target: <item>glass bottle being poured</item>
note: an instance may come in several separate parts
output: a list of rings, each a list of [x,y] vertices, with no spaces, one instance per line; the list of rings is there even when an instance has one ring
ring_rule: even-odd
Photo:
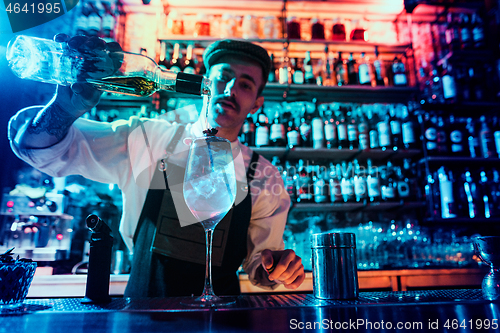
[[[69,48],[66,43],[61,43],[46,39],[20,35],[9,41],[6,57],[13,72],[21,78],[62,85],[70,85],[76,82],[87,82],[91,84],[97,89],[104,91],[142,97],[149,96],[160,90],[164,90],[196,95],[210,95],[210,80],[201,75],[171,72],[161,68],[153,59],[143,55],[122,51],[92,50],[82,52]]]

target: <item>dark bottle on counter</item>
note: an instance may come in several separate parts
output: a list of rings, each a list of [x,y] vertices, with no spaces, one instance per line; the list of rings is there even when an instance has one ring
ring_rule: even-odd
[[[316,80],[313,69],[313,65],[311,57],[310,51],[306,51],[306,53],[304,61],[304,83],[309,84],[316,84]]]
[[[336,122],[338,133],[338,149],[347,149],[349,146],[348,136],[347,125],[345,114],[343,108],[341,108]]]
[[[297,202],[304,203],[308,203],[313,202],[313,189],[312,176],[310,170],[309,165],[304,165],[304,162],[301,158],[298,163],[297,174],[296,190],[297,194]]]
[[[252,117],[249,115],[245,120],[242,126],[241,142],[245,145],[248,146],[255,146],[255,124]]]
[[[437,153],[439,156],[443,156],[448,154],[448,134],[446,129],[446,125],[443,119],[443,117],[439,116],[438,118],[437,116],[436,137],[437,149]]]
[[[418,123],[414,118],[408,107],[403,106],[402,111],[402,125],[401,123],[402,131],[402,135],[403,147],[406,149],[415,149],[419,148],[417,143],[418,133],[417,127]]]
[[[343,59],[342,58],[342,52],[339,52],[335,64],[334,62],[334,67],[335,75],[337,83],[338,86],[342,86],[347,84],[346,77],[346,66]]]
[[[278,147],[282,147],[286,146],[286,136],[284,124],[280,119],[280,111],[276,110],[273,121],[270,127],[270,135],[269,139],[271,147],[272,146]]]
[[[457,156],[465,156],[467,153],[465,141],[466,137],[466,131],[465,127],[462,123],[457,121],[453,115],[449,115],[449,125],[448,123],[449,130],[449,150],[452,155]]]
[[[471,118],[467,118],[467,123],[466,127],[467,131],[467,139],[470,157],[474,158],[482,156],[481,155],[479,140],[479,136],[478,134],[476,122]]]
[[[491,158],[496,157],[494,136],[486,120],[486,118],[483,114],[480,118],[481,127],[479,133],[479,141],[481,149],[481,156],[484,158]]]
[[[370,202],[375,202],[380,201],[381,197],[380,182],[380,177],[379,172],[377,167],[372,165],[372,160],[367,158],[367,170],[368,174],[366,179],[367,185],[367,194]]]
[[[255,146],[258,147],[262,147],[269,146],[269,129],[268,120],[267,116],[264,111],[264,104],[260,109],[259,113],[257,115],[257,120],[255,124],[256,128],[255,137]]]
[[[347,63],[347,68],[348,84],[351,85],[357,85],[358,83],[358,78],[357,65],[356,61],[353,56],[353,53],[350,53]]]
[[[402,126],[399,117],[397,117],[396,113],[396,109],[394,106],[390,106],[389,111],[389,119],[391,134],[391,144],[393,148],[393,150],[397,150],[403,148]]]
[[[324,122],[325,142],[326,148],[330,148],[329,149],[338,147],[337,128],[334,117],[333,112],[330,108],[329,105],[325,113],[326,118]]]
[[[312,131],[312,147],[315,149],[324,148],[324,123],[319,111],[319,107],[318,102],[314,97],[313,102],[315,105],[315,109],[312,115],[311,127]]]

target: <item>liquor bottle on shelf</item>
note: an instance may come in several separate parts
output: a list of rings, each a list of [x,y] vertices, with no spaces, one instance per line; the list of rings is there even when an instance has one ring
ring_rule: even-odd
[[[402,171],[404,180],[409,186],[409,195],[408,200],[419,200],[421,197],[421,190],[419,185],[419,181],[415,170],[412,166],[412,159],[403,159],[403,166]]]
[[[289,161],[285,161],[285,167],[283,173],[284,185],[285,189],[289,195],[292,202],[296,202],[297,198],[296,186],[295,179],[296,171],[295,166],[292,167]]]
[[[446,41],[446,42],[449,48],[449,51],[456,51],[460,50],[461,41],[460,40],[460,28],[458,23],[456,14],[449,12],[447,15]]]
[[[286,129],[287,144],[289,148],[297,147],[300,146],[300,131],[298,126],[296,124],[295,119],[296,118],[290,117],[288,121],[287,130]]]
[[[314,111],[312,115],[311,127],[312,131],[312,147],[315,149],[324,148],[324,125],[323,120],[320,114],[319,109],[318,102],[315,97],[313,100],[315,107]]]
[[[423,136],[425,148],[429,155],[437,155],[437,131],[435,119],[435,116],[427,112],[424,116],[424,134]]]
[[[386,75],[385,66],[382,59],[380,57],[378,46],[375,46],[375,58],[373,62],[373,71],[374,75],[373,76],[374,80],[372,82],[372,86],[383,86],[387,85],[386,82],[387,80]]]
[[[476,13],[473,13],[472,16],[471,20],[472,32],[472,39],[473,47],[476,49],[480,49],[484,48],[485,44],[485,40],[484,27],[482,19],[480,15]]]
[[[436,103],[441,104],[445,102],[443,94],[442,80],[439,74],[439,70],[437,64],[433,64],[431,72],[430,89],[430,94],[431,92],[430,101],[432,103]]]
[[[480,67],[476,66],[470,66],[468,72],[469,76],[469,80],[471,95],[471,100],[476,101],[482,101],[485,97],[485,87],[486,79],[483,72]]]
[[[467,138],[468,146],[470,157],[475,158],[481,156],[481,152],[480,143],[479,137],[477,129],[477,125],[475,121],[471,118],[469,118],[471,117],[467,118],[467,123],[466,127],[467,131]]]
[[[255,124],[251,115],[248,115],[248,116],[245,120],[242,126],[241,142],[245,145],[248,146],[255,146]]]
[[[453,67],[444,60],[442,67],[442,75],[441,82],[442,80],[443,97],[447,103],[452,103],[456,102],[457,92],[455,81],[453,74]]]
[[[347,133],[349,145],[349,150],[357,149],[358,147],[359,140],[358,136],[358,132],[356,120],[353,114],[353,111],[350,106],[347,110],[346,116],[347,128]]]
[[[494,118],[494,123],[493,128],[495,145],[497,157],[500,158],[500,118],[496,116]]]
[[[418,139],[418,132],[417,128],[418,124],[414,118],[412,113],[407,106],[402,106],[402,137],[403,145],[405,149],[418,149],[417,137]]]
[[[437,153],[440,156],[444,156],[448,154],[448,135],[446,127],[446,125],[442,116],[438,116],[437,119],[436,133]]]
[[[308,203],[313,202],[314,198],[313,197],[313,186],[311,174],[309,165],[304,165],[304,160],[300,159],[298,162],[297,175],[296,189],[297,195],[297,203]]]
[[[361,56],[359,62],[358,70],[359,84],[362,85],[371,85],[371,81],[372,75],[371,70],[371,66],[368,59],[365,57],[365,53],[363,52],[362,51]]]
[[[435,172],[429,173],[427,176],[426,184],[424,188],[425,197],[425,201],[429,204],[429,208],[430,212],[432,218],[434,218],[441,215],[440,206],[440,194],[439,190],[438,175],[436,170]]]
[[[467,200],[467,216],[470,218],[477,218],[481,210],[480,204],[481,200],[481,196],[479,190],[479,188],[476,183],[473,179],[470,171],[467,167],[462,177],[462,181],[466,200]]]
[[[269,146],[269,131],[268,118],[265,112],[264,111],[264,104],[260,109],[259,113],[257,115],[257,120],[255,124],[256,128],[255,135],[255,146],[258,147],[262,147]]]
[[[402,61],[401,58],[396,56],[394,59],[392,66],[393,76],[393,82],[394,86],[407,86],[408,84],[405,65]]]
[[[303,105],[303,112],[299,127],[300,138],[301,146],[304,147],[312,147],[312,118],[311,113],[307,111],[307,109],[306,105]]]
[[[278,82],[276,74],[277,71],[275,62],[274,55],[272,52],[270,55],[271,66],[270,71],[268,77],[268,81],[269,83],[273,83]]]
[[[319,203],[323,203],[329,201],[329,195],[328,182],[326,168],[315,165],[313,171],[313,175],[314,197],[314,202]]]
[[[397,184],[397,194],[399,198],[403,200],[407,200],[409,199],[411,194],[409,180],[408,178],[404,176],[402,167],[400,166],[395,166],[394,168],[395,172],[395,176]]]
[[[304,61],[304,67],[303,65],[304,71],[304,82],[307,84],[316,84],[316,78],[314,74],[312,61],[310,51],[306,51],[306,53]]]
[[[500,174],[496,168],[493,168],[491,171],[492,175],[491,179],[491,189],[492,203],[493,209],[492,216],[495,217],[499,217],[500,215]]]
[[[381,118],[377,124],[377,128],[379,141],[379,147],[383,150],[385,150],[390,149],[391,143],[390,122],[390,118],[389,114],[386,110],[385,113]]]
[[[363,150],[369,149],[370,147],[369,130],[369,123],[365,113],[361,112],[359,112],[358,117],[358,140],[359,144],[358,145],[358,149]],[[357,110],[361,111],[361,108]]]
[[[335,121],[333,112],[328,105],[326,112],[325,110],[325,114],[324,128],[325,136],[325,144],[326,148],[330,149],[338,147],[337,128]]]
[[[487,121],[484,115],[480,117],[481,127],[479,133],[479,139],[481,155],[484,158],[491,158],[496,157],[496,151],[494,137],[493,133],[490,128]]]
[[[370,202],[376,202],[381,200],[380,180],[378,168],[372,164],[372,160],[367,158],[367,170],[368,174],[366,179],[367,185],[367,194]]]
[[[463,156],[467,155],[466,144],[466,130],[464,124],[456,120],[454,115],[449,115],[449,125],[448,123],[449,130],[449,149],[450,153],[454,156]]]
[[[286,136],[284,124],[280,119],[280,114],[279,110],[276,110],[273,121],[270,127],[269,141],[271,146],[280,147],[285,147],[286,145]]]
[[[354,173],[353,181],[354,189],[354,193],[356,202],[360,202],[364,201],[367,197],[367,182],[366,178],[365,169],[360,166],[358,162],[359,161],[355,159],[354,161],[353,159]]]
[[[351,202],[355,201],[354,187],[352,173],[352,162],[346,163],[348,162],[343,161],[341,167],[342,176],[341,183],[341,189],[342,197],[344,202]]]
[[[324,68],[322,69],[323,77],[323,85],[326,86],[332,86],[336,85],[334,72],[332,69],[334,62],[333,53],[329,52],[328,45],[326,45],[324,51]]]
[[[303,84],[304,82],[304,73],[302,67],[300,66],[298,58],[293,58],[291,59],[292,63],[292,83],[297,84]]]
[[[343,108],[340,108],[338,116],[336,121],[336,125],[338,132],[338,149],[347,149],[349,146],[348,135],[346,117]]]
[[[349,85],[357,85],[358,83],[358,76],[357,65],[356,61],[353,56],[353,53],[350,53],[347,63],[347,80]]]
[[[441,218],[445,219],[449,218],[453,218],[457,217],[457,211],[453,193],[453,178],[452,173],[448,169],[443,166],[441,166],[438,170],[439,184],[441,204]]]
[[[460,15],[459,13],[459,23],[460,35],[461,49],[468,50],[466,49],[470,49],[473,47],[472,28],[469,15],[465,13],[461,13]]]
[[[290,71],[291,73],[290,63],[290,59],[289,59],[287,50],[284,47],[283,52],[283,56],[281,62],[281,64],[278,71],[279,75],[279,83],[282,84],[288,84],[291,82]]]
[[[388,161],[386,166],[381,170],[385,170],[385,179],[383,173],[381,176],[381,196],[382,200],[387,201],[393,201],[397,200],[397,181],[395,177],[394,168],[392,162]]]
[[[389,121],[391,133],[391,145],[393,148],[393,150],[403,149],[403,146],[402,127],[400,119],[396,114],[396,108],[392,105],[390,106],[389,107]]]
[[[180,45],[179,43],[175,43],[172,57],[170,65],[170,71],[175,72],[182,72],[182,61],[181,56],[182,58],[182,54],[180,51]]]
[[[335,63],[334,66],[335,75],[338,87],[339,86],[343,86],[347,84],[347,75],[346,66],[343,59],[342,58],[342,52],[339,52]]]
[[[369,132],[369,139],[370,149],[376,149],[380,148],[379,143],[378,129],[377,127],[378,121],[379,123],[378,114],[374,111],[373,107],[369,107],[367,111],[368,122]]]
[[[331,202],[336,203],[343,202],[342,192],[341,187],[341,182],[342,178],[340,168],[340,164],[335,165],[332,163],[330,163],[329,168],[329,180],[330,200]]]
[[[187,47],[185,60],[184,61],[183,72],[192,74],[196,73],[196,68],[195,63],[193,57],[193,45],[191,44],[190,43]]]
[[[483,168],[480,171],[480,175],[479,186],[481,187],[482,199],[482,205],[483,209],[482,214],[486,218],[491,218],[494,210],[493,204],[491,187],[486,173]]]

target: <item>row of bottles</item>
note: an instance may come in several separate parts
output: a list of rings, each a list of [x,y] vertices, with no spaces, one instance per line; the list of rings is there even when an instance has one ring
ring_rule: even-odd
[[[491,218],[500,217],[500,172],[495,168],[488,170],[483,168],[477,169],[472,169],[468,167],[459,170],[453,169],[447,166],[442,166],[427,176],[427,181],[425,187],[425,192],[426,200],[430,206],[432,217],[439,217],[444,219],[464,217],[473,219],[476,218]]]
[[[200,54],[194,54],[194,47],[192,44],[188,44],[185,51],[181,49],[181,45],[177,43],[172,44],[162,40],[160,53],[158,61],[158,65],[167,70],[174,72],[183,72],[191,74],[198,74],[203,75],[206,71]]]
[[[117,3],[113,0],[86,0],[78,3],[75,13],[76,17],[75,19],[74,34],[78,35],[97,36],[111,41],[115,36],[115,28],[118,15],[117,10]]]
[[[312,59],[310,51],[306,51],[304,58],[289,58],[285,50],[279,62],[275,59],[273,54],[271,54],[272,62],[272,68],[269,75],[269,82],[277,82],[281,84],[315,84],[325,86],[361,85],[374,86],[407,86],[408,82],[405,65],[402,57],[396,56],[391,64],[381,59],[377,46],[375,49],[375,58],[370,58],[363,51],[357,59],[352,52],[346,57],[342,51],[335,54],[329,50],[328,46],[325,46],[324,54],[321,59]]]
[[[452,115],[445,116],[435,112],[429,112],[424,114],[422,118],[424,130],[424,145],[429,156],[460,156],[476,158],[500,158],[500,118],[496,116],[488,117],[480,115],[479,119],[470,117],[456,117]]]
[[[327,165],[309,164],[309,161],[299,160],[296,165],[287,160],[284,165],[280,165],[279,158],[273,157],[273,163],[281,173],[285,188],[292,201],[298,203],[323,203],[376,202],[383,201],[388,202],[404,200],[413,201],[420,199],[420,193],[416,175],[412,167],[411,160],[405,159],[402,165],[395,165],[390,161],[383,165],[375,165],[370,158],[363,165],[356,160],[334,164],[332,161]]]
[[[249,116],[243,126],[240,135],[240,140],[244,145],[262,147],[268,146],[289,147],[301,147],[337,149],[379,149],[384,150],[415,149],[420,148],[417,120],[408,106],[400,104],[365,104],[361,106],[353,107],[349,104],[342,104],[336,103],[319,105],[318,101],[314,99],[314,112],[309,112],[304,103],[301,114],[297,117],[288,111],[282,114],[277,110],[273,113],[273,118],[270,122],[263,106],[256,116],[256,120]]]

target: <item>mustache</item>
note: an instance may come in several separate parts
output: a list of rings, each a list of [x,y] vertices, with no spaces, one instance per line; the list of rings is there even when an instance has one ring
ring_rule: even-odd
[[[228,102],[234,105],[235,109],[238,111],[240,111],[240,107],[236,100],[233,96],[222,96],[220,97],[214,98],[214,104],[216,104],[222,102]]]

